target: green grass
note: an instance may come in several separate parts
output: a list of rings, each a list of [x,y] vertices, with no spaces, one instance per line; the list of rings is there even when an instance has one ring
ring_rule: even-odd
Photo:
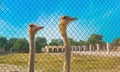
[[[98,56],[100,57],[94,56],[87,56],[73,55],[71,59],[71,69],[73,72],[77,72],[81,71],[82,72],[94,70],[96,69],[97,70],[102,70],[111,69],[109,70],[114,69],[118,69],[118,66],[120,66],[120,57],[102,57]],[[43,53],[39,54],[40,53],[36,54],[35,65],[35,69],[39,71],[41,70],[43,72],[61,72],[62,70],[63,62],[64,58],[62,57],[65,57],[61,54],[41,54]],[[27,68],[28,58],[28,54],[26,53],[18,53],[16,54],[12,54],[0,55],[0,64],[10,64],[19,65],[24,67]]]

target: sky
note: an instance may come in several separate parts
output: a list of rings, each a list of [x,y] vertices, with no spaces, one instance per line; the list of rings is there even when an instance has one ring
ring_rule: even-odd
[[[47,39],[49,43],[51,39],[56,39],[61,38],[61,37],[58,30],[58,21],[59,17],[63,15],[67,15],[73,17],[77,17],[78,19],[70,24],[67,29],[68,36],[73,39],[78,41],[81,40],[87,40],[90,36],[92,34],[99,34],[103,36],[103,40],[106,42],[111,42],[116,38],[120,37],[120,0],[0,0],[0,36],[4,36],[8,38],[8,39],[11,38],[15,37],[20,38],[27,38],[28,40],[27,31],[27,25],[31,23],[37,24],[45,27],[37,33],[36,37],[37,36],[48,38]]]

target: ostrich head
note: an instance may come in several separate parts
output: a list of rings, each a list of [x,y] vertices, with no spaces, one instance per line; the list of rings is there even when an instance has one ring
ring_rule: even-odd
[[[44,27],[33,24],[29,24],[28,27],[28,33],[29,37],[34,37],[35,35],[38,31],[39,30],[43,28]]]
[[[61,33],[63,33],[63,31],[65,31],[68,24],[73,21],[77,19],[78,18],[74,18],[67,16],[61,16],[58,23],[59,28]]]

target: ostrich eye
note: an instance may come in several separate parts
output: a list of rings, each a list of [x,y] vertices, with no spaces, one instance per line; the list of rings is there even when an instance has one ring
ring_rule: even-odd
[[[63,19],[66,19],[68,17],[64,16]]]
[[[32,29],[36,26],[35,25],[31,25],[33,24],[29,25],[30,29]]]
[[[33,27],[33,25],[28,25],[31,27]]]

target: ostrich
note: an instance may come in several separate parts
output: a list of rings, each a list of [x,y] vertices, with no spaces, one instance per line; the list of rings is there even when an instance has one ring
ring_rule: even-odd
[[[78,18],[72,18],[68,16],[61,16],[58,23],[59,29],[60,34],[61,34],[64,45],[65,49],[65,54],[64,61],[63,72],[70,72],[70,62],[71,54],[71,50],[69,41],[67,37],[67,33],[66,30],[69,23],[77,19]]]
[[[37,25],[31,24],[28,25],[28,29],[29,43],[29,60],[28,64],[29,68],[28,66],[28,72],[34,72],[34,68],[35,56],[35,44],[34,39],[35,35],[38,31],[39,30],[43,28],[43,27]]]

